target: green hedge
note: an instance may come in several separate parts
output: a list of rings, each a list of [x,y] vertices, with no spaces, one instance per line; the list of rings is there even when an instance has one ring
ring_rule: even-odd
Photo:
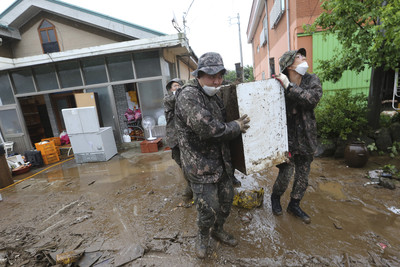
[[[318,132],[318,136],[323,139],[346,140],[351,136],[355,136],[360,135],[368,130],[367,119],[367,108],[368,100],[366,95],[361,93],[357,94],[353,94],[348,90],[341,90],[336,92],[333,94],[328,94],[323,96],[315,111]]]

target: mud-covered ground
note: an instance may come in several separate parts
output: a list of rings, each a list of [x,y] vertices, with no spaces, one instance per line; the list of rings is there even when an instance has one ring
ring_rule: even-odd
[[[240,242],[236,248],[227,247],[211,239],[208,257],[204,260],[197,259],[194,252],[195,237],[197,232],[195,206],[183,201],[182,194],[185,184],[179,168],[171,158],[170,151],[142,154],[137,147],[122,151],[107,162],[78,164],[73,159],[48,169],[43,168],[34,170],[26,174],[14,177],[15,181],[35,175],[35,176],[0,192],[3,199],[0,203],[0,266],[51,266],[55,264],[56,255],[71,251],[83,253],[78,266],[400,266],[400,184],[393,190],[369,183],[367,172],[391,164],[400,169],[400,157],[393,159],[387,156],[371,157],[366,167],[358,169],[347,167],[343,159],[317,158],[312,165],[309,187],[301,205],[313,221],[308,225],[286,213],[279,217],[272,215],[269,197],[277,172],[276,168],[254,175],[246,176],[236,173],[243,185],[241,189],[265,189],[265,198],[262,207],[250,210],[234,207],[224,228],[235,235]],[[283,208],[288,205],[290,189],[282,198]]]

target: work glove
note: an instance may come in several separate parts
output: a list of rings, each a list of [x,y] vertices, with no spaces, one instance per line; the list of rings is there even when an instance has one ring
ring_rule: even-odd
[[[240,128],[240,130],[242,133],[246,133],[246,130],[251,126],[249,125],[250,119],[247,114],[246,113],[238,119],[234,121],[237,122]]]
[[[289,80],[285,74],[281,73],[279,73],[279,74],[275,76],[275,80],[276,78],[281,84],[284,88],[285,89],[287,89],[289,85]]]

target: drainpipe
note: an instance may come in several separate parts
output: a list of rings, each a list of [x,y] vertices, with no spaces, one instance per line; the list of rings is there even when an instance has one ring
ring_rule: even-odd
[[[270,60],[270,56],[269,39],[269,26],[268,15],[267,0],[265,0],[265,8],[266,16],[265,14],[266,18],[266,32],[267,44],[267,48],[268,70],[270,69],[269,58]]]
[[[289,21],[290,23],[289,14],[289,0],[286,0],[286,11],[287,15],[286,13],[287,17],[287,27],[288,43],[288,50],[291,50],[290,37],[290,28]]]

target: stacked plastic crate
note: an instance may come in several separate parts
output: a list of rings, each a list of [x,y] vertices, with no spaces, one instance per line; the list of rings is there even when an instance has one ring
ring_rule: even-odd
[[[43,161],[46,165],[54,163],[59,161],[60,160],[58,154],[59,149],[56,146],[54,140],[50,140],[52,141],[46,142],[35,143],[35,146],[38,151],[40,151],[43,159]]]
[[[47,138],[41,139],[41,142],[45,142],[47,141],[49,142],[54,141],[54,145],[55,144],[58,155],[60,158],[60,151],[61,141],[60,137],[49,137],[51,138]]]

